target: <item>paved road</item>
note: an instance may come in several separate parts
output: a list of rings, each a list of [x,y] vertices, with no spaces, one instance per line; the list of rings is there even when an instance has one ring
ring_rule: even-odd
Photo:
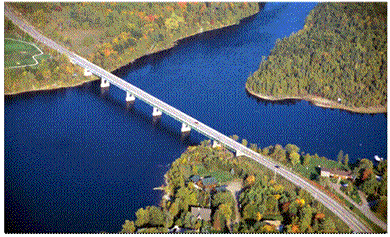
[[[67,55],[74,63],[90,70],[93,74],[110,81],[110,83],[122,89],[131,93],[139,99],[154,107],[156,107],[163,112],[179,121],[188,125],[193,129],[235,151],[237,155],[244,155],[256,161],[266,167],[270,169],[304,189],[310,193],[325,206],[334,213],[350,227],[353,232],[362,233],[368,233],[372,231],[363,225],[360,221],[356,219],[352,213],[318,189],[301,178],[281,166],[276,168],[276,163],[262,155],[257,153],[228,137],[195,119],[171,106],[151,95],[134,86],[118,77],[79,56],[62,46],[49,39],[38,32],[31,26],[18,17],[18,13],[14,12],[10,7],[5,4],[5,15],[25,31],[35,38],[35,39],[60,52]]]

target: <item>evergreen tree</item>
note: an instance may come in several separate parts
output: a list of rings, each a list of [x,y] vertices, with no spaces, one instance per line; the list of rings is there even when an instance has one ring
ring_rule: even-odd
[[[338,163],[341,164],[343,159],[343,152],[344,151],[340,150],[337,157]]]
[[[344,165],[347,169],[349,166],[349,156],[347,153],[344,158]]]
[[[322,229],[322,233],[335,233],[337,231],[336,228],[336,227],[333,221],[329,218],[325,218],[325,219],[322,224],[321,231]]]

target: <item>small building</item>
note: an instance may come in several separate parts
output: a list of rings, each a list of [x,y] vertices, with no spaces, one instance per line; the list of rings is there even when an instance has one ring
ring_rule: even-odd
[[[223,186],[216,187],[215,190],[217,192],[223,192],[227,191],[227,185],[221,185]]]
[[[206,177],[202,179],[202,184],[205,189],[214,189],[217,185],[217,181],[214,177],[210,176],[212,177]]]
[[[189,178],[189,182],[193,182],[196,188],[199,189],[215,190],[218,184],[216,179],[215,178],[211,176],[207,177],[201,177],[198,175],[193,175]]]
[[[350,171],[345,171],[336,169],[320,168],[321,170],[321,176],[324,177],[331,177],[341,179],[353,179],[352,172]]]
[[[275,230],[279,231],[279,232],[283,230],[283,225],[282,225],[280,220],[264,220],[263,223],[267,224],[265,225],[270,225],[275,227]]]
[[[205,221],[209,221],[211,220],[210,215],[211,217],[211,209],[207,208],[195,207],[191,207],[191,214],[198,219],[204,220]]]
[[[190,177],[190,181],[195,182],[193,183],[198,183],[200,181],[201,177],[198,175],[193,175]]]

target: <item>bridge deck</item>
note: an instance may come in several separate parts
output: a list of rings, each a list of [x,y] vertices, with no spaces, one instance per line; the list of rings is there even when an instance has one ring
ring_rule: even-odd
[[[72,52],[41,34],[32,27],[18,18],[15,11],[5,4],[5,15],[25,31],[39,41],[59,52],[66,55],[75,63],[80,66],[89,70],[94,74],[107,80],[112,84],[132,94],[139,99],[152,106],[157,108],[166,114],[181,122],[186,124],[207,137],[218,142],[231,149],[254,160],[277,173],[306,190],[333,212],[341,219],[355,232],[362,232],[366,233],[371,231],[358,221],[350,211],[342,207],[340,204],[306,181],[274,161],[268,159],[264,156],[248,148],[228,137],[175,108],[118,77]],[[276,164],[281,168],[275,168]]]

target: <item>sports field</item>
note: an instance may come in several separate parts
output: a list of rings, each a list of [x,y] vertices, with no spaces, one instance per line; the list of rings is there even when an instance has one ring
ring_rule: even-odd
[[[34,46],[29,43],[23,41],[6,38],[4,40],[4,68],[21,67],[31,65],[36,65],[38,61],[34,60],[33,56],[37,56],[42,54],[42,53],[38,48]]]

